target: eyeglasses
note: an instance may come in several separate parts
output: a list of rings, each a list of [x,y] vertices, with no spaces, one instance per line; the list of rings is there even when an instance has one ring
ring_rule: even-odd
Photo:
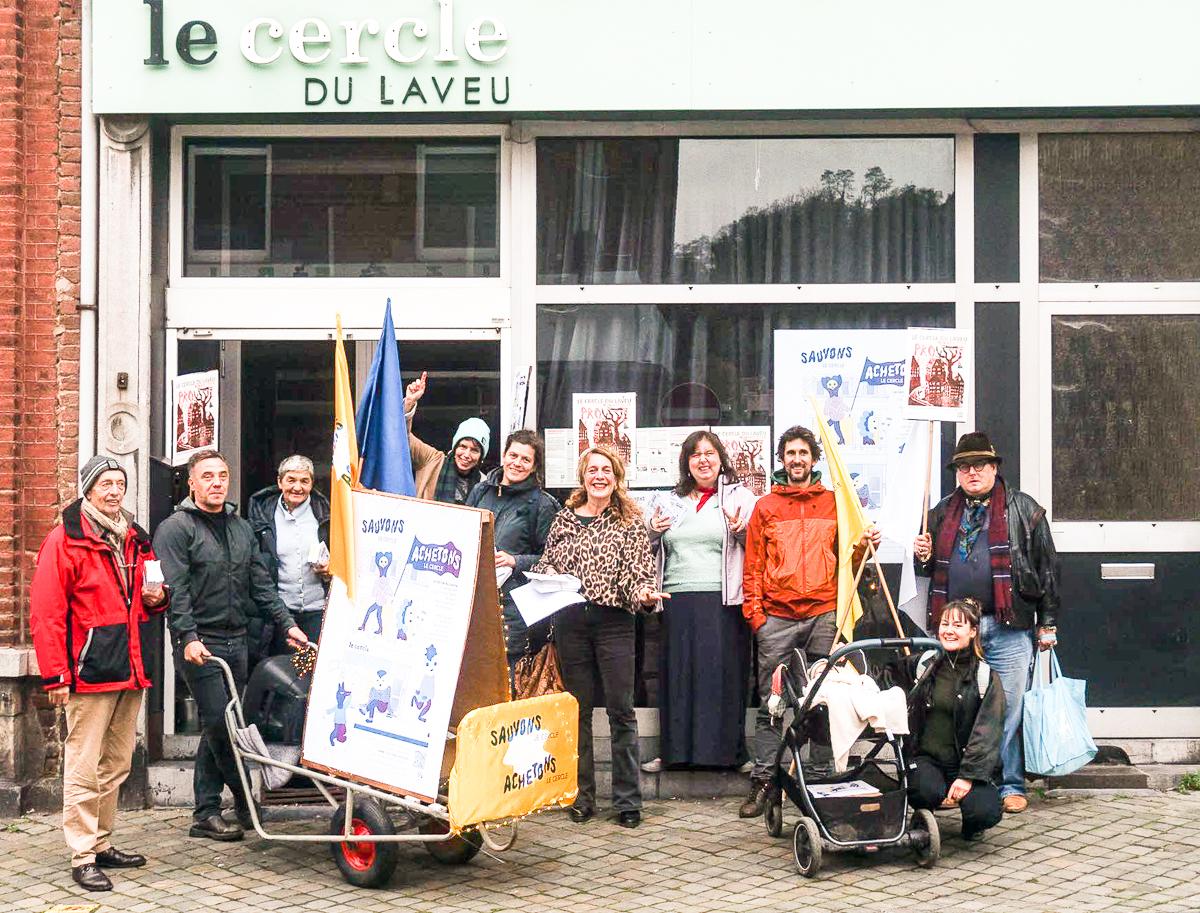
[[[989,460],[976,460],[968,462],[960,462],[956,464],[956,470],[964,474],[972,472],[981,472],[987,467],[992,465],[993,461]]]

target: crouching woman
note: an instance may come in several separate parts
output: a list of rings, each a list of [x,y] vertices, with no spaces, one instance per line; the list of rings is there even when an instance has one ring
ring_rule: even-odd
[[[909,704],[912,760],[909,771],[909,801],[916,808],[958,807],[962,813],[962,837],[971,841],[1001,820],[1001,799],[992,778],[999,767],[1005,703],[1005,694],[998,674],[983,661],[979,637],[980,606],[973,599],[956,600],[945,605],[937,627],[937,636],[945,652],[928,651],[918,659],[915,684]]]

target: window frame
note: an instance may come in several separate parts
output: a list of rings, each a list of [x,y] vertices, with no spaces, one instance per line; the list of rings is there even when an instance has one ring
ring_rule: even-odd
[[[213,156],[247,160],[261,158],[265,160],[265,183],[264,246],[258,249],[248,248],[208,250],[195,247],[195,193],[187,195],[187,219],[184,231],[187,249],[185,262],[210,263],[247,263],[264,262],[269,258],[271,245],[271,220],[272,152],[270,145],[265,143],[258,146],[189,146],[187,152],[188,177],[195,182],[197,159]],[[225,183],[222,187],[222,212],[227,208],[228,187]],[[226,226],[222,225],[223,234],[227,235]]]

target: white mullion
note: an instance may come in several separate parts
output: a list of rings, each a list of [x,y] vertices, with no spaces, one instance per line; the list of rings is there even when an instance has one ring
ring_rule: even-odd
[[[168,206],[168,271],[169,283],[174,284],[182,278],[183,267],[184,227],[183,209],[184,191],[183,158],[182,152],[183,146],[182,135],[178,126],[172,129],[169,147],[170,151]]]
[[[970,133],[960,133],[955,139],[955,172],[954,183],[955,205],[955,327],[966,332],[973,338],[975,332],[974,259],[975,237],[974,228],[975,195],[974,172],[974,136]],[[965,421],[957,423],[955,439],[976,427],[976,401],[979,395],[977,390],[969,403]]]
[[[956,303],[958,296],[958,285],[953,283],[929,283],[925,284],[876,284],[794,285],[771,284],[753,285],[538,285],[535,289],[537,304],[579,305],[584,304],[860,304],[893,303],[897,304]]]
[[[511,307],[513,361],[516,366],[532,366],[527,394],[526,427],[537,427],[537,359],[536,354],[537,284],[536,142],[530,137],[523,123],[513,124],[512,191],[514,248]]]
[[[1044,504],[1052,518],[1050,455],[1042,452],[1043,443],[1050,448],[1049,403],[1046,403],[1045,426],[1042,417],[1043,396],[1049,397],[1049,362],[1042,366],[1038,312],[1039,308],[1038,167],[1038,137],[1036,133],[1021,133],[1019,140],[1019,318],[1021,478],[1025,489]]]
[[[1191,302],[1200,301],[1200,282],[1153,283],[1117,282],[1075,283],[1041,283],[1038,290],[1039,300],[1045,303],[1075,302],[1084,303],[1102,302],[1129,303],[1141,302],[1153,304],[1155,309],[1176,302]]]

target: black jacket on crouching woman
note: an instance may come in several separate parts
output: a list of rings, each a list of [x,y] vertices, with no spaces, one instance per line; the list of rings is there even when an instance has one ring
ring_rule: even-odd
[[[957,660],[958,664],[952,671],[955,678],[956,706],[954,717],[955,745],[959,758],[958,776],[973,781],[992,781],[999,766],[1005,707],[1005,695],[998,673],[970,653]],[[913,688],[909,700],[910,744],[910,759],[915,756],[928,711],[932,708],[933,680],[948,662],[946,654],[940,654],[929,663]],[[981,697],[977,670],[981,664],[986,669],[988,685]]]

